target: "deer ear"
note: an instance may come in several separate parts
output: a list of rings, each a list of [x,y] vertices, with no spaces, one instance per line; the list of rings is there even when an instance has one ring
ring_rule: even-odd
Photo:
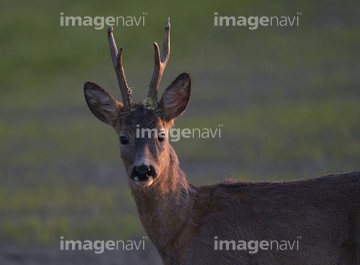
[[[107,124],[114,127],[116,122],[119,118],[119,115],[123,108],[123,104],[119,102],[110,94],[105,90],[96,84],[91,82],[87,82],[84,86],[84,93],[87,104],[91,111],[98,119]]]
[[[183,113],[187,106],[190,98],[191,90],[191,76],[186,73],[182,73],[168,86],[164,92],[160,101],[160,107],[162,110],[164,120],[168,121],[172,120],[176,118]]]

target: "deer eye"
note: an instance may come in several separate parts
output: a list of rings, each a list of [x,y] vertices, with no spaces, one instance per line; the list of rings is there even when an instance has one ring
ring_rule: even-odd
[[[120,143],[123,145],[127,145],[129,142],[127,137],[125,136],[120,136],[119,140],[120,138]]]
[[[159,142],[163,142],[165,139],[165,134],[163,133],[159,133],[158,136],[158,140]]]

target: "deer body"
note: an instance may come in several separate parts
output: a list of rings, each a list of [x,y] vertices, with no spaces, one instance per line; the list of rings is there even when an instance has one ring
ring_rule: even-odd
[[[89,108],[97,118],[113,127],[119,136],[121,155],[128,176],[128,181],[144,228],[162,258],[164,264],[196,264],[309,264],[360,264],[360,173],[351,173],[328,176],[299,181],[279,182],[226,182],[210,186],[196,187],[188,183],[184,174],[179,167],[178,158],[165,132],[170,130],[175,119],[183,113],[189,102],[191,87],[191,77],[185,73],[179,75],[163,94],[161,100],[156,100],[159,83],[170,54],[170,26],[169,19],[165,25],[165,37],[162,55],[155,42],[155,65],[148,96],[145,100],[137,104],[133,103],[122,65],[121,48],[118,52],[110,27],[108,32],[111,56],[118,79],[123,102],[119,102],[107,92],[96,84],[88,82],[85,85],[85,95]],[[257,251],[246,249],[246,242],[251,243],[252,247],[259,242],[270,241],[291,242],[288,248],[270,249],[266,242],[259,245]],[[136,129],[149,129],[150,133],[145,137],[137,137]],[[235,247],[229,250],[221,249],[225,246]]]

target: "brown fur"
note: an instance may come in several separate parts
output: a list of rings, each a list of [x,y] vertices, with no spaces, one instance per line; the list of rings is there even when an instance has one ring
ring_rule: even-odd
[[[357,264],[359,258],[360,222],[360,173],[333,175],[301,181],[253,183],[227,181],[213,186],[195,187],[187,182],[184,174],[178,166],[178,160],[175,152],[168,142],[162,148],[156,147],[156,140],[152,139],[135,139],[130,153],[122,152],[122,159],[129,175],[137,155],[146,149],[159,173],[152,185],[148,187],[138,187],[130,177],[129,184],[136,203],[141,221],[149,237],[155,245],[165,264],[338,264]],[[227,240],[295,240],[299,235],[299,250],[287,251],[260,251],[254,254],[238,250],[214,250],[214,236]],[[169,124],[163,120],[159,111],[149,110],[137,104],[130,113],[120,113],[118,123],[114,127],[119,134],[123,130],[134,130],[136,124],[149,128],[164,127],[169,128]]]

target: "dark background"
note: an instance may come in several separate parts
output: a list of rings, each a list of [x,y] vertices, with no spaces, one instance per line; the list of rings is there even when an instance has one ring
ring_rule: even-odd
[[[176,128],[217,128],[222,124],[221,139],[183,139],[173,143],[189,182],[198,185],[212,184],[227,178],[257,181],[298,179],[333,173],[359,170],[360,150],[360,30],[359,1],[226,1],[184,1],[179,2],[117,1],[33,1],[29,2],[1,1],[0,18],[1,49],[0,107],[0,264],[154,264],[160,261],[149,239],[145,251],[105,251],[101,256],[89,251],[60,251],[60,236],[70,239],[93,240],[140,240],[145,234],[141,226],[119,155],[117,136],[111,128],[99,122],[89,111],[83,98],[83,84],[87,81],[97,82],[120,99],[116,78],[111,64],[105,28],[97,31],[94,27],[60,27],[60,12],[67,16],[125,16],[145,17],[145,26],[114,26],[118,46],[124,47],[123,59],[128,80],[137,101],[145,98],[153,68],[153,40],[162,45],[164,20],[170,15],[172,26],[171,46],[172,54],[162,82],[161,91],[181,72],[186,71],[193,75],[193,92],[191,102],[185,114],[176,123]],[[253,30],[243,27],[214,27],[214,12],[221,16],[287,16],[292,19],[299,11],[299,26],[263,27]]]

